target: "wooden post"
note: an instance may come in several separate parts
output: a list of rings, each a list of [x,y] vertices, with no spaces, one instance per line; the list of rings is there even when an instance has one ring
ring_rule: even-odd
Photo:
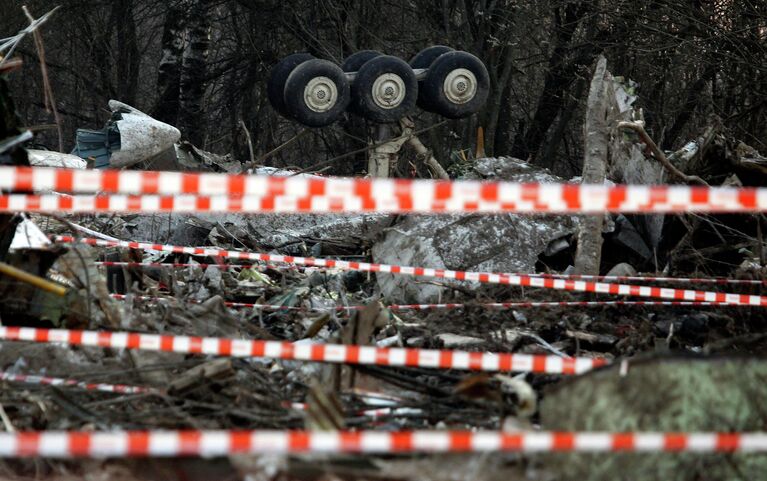
[[[609,140],[609,127],[608,123],[609,109],[608,95],[612,91],[611,77],[606,68],[606,58],[600,55],[590,88],[584,130],[585,154],[582,178],[582,184],[602,184],[605,180]],[[578,244],[575,259],[574,274],[598,275],[601,261],[602,233],[604,218],[603,214],[582,217],[578,234]]]

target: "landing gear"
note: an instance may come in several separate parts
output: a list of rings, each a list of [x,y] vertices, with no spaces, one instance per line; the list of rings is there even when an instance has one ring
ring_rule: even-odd
[[[340,67],[328,61],[317,59],[306,53],[293,54],[282,60],[272,71],[267,87],[268,98],[277,113],[310,127],[323,127],[335,122],[347,111],[377,123],[393,123],[408,115],[417,105],[423,109],[451,119],[463,118],[479,111],[487,100],[489,92],[489,75],[483,63],[476,57],[466,52],[455,51],[450,47],[439,45],[426,48],[413,57],[409,64],[400,59],[372,50],[360,51],[348,57]]]

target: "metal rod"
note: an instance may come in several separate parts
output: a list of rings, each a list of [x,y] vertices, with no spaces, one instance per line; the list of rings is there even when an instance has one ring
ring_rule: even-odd
[[[40,289],[54,294],[63,297],[66,295],[67,291],[66,287],[43,278],[29,273],[5,263],[0,262],[0,273],[7,276],[34,286]]]

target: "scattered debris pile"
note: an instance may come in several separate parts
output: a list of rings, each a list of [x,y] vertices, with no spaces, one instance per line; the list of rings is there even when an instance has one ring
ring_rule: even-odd
[[[259,358],[234,359],[182,354],[0,342],[0,419],[5,430],[212,429],[485,429],[510,431],[535,429],[654,430],[764,429],[765,418],[758,406],[762,362],[725,358],[724,354],[764,352],[767,341],[760,308],[709,306],[591,306],[581,308],[487,308],[486,302],[583,301],[586,296],[505,286],[478,287],[465,282],[437,283],[362,272],[281,264],[250,263],[183,254],[46,242],[40,231],[237,250],[255,250],[448,269],[566,273],[572,270],[579,220],[570,216],[252,216],[231,214],[224,216],[107,216],[0,218],[2,265],[9,266],[0,277],[0,316],[3,324],[287,341],[299,346],[327,343],[363,346],[456,349],[480,352],[509,352],[571,357],[623,359],[643,353],[647,360],[626,362],[565,382],[560,374],[478,374],[455,370],[309,363]],[[655,220],[656,231],[625,215],[608,219],[600,273],[635,275],[636,271],[765,280],[761,216],[679,216]],[[454,479],[514,479],[523,475],[529,463],[515,455],[456,458],[339,457],[233,458],[220,461],[215,475],[257,479]],[[162,156],[227,172],[232,166],[196,148],[174,146],[178,132],[152,125],[149,117],[123,104],[110,103],[120,135],[119,148],[109,152],[109,166],[127,166]],[[711,129],[693,145],[669,156],[683,170],[698,172],[708,183],[762,182],[764,161],[759,155]],[[478,159],[466,178],[511,180],[519,182],[562,182],[550,174],[514,158]],[[26,161],[4,88],[0,79],[0,161],[20,165]],[[88,464],[0,461],[3,471],[20,476],[94,476]],[[569,463],[534,460],[530,466],[569,478],[595,466],[589,457],[576,457]],[[716,476],[754,477],[763,471],[764,458],[732,457]],[[136,158],[123,156],[141,150],[129,141],[129,133],[149,128],[156,141]],[[707,458],[690,454],[682,480],[707,475]],[[714,283],[710,288],[765,295],[764,282],[736,286]],[[651,458],[633,462],[646,471],[667,474],[670,467]],[[108,461],[105,473],[124,470],[138,476],[141,465]],[[614,458],[598,466],[606,477],[617,476],[623,465]],[[391,306],[412,301],[462,304],[422,308]],[[74,382],[38,382],[28,374],[70,379]],[[690,356],[669,362],[669,350],[687,352]],[[179,461],[183,478],[194,465]],[[258,173],[305,175],[261,169]],[[694,356],[700,354],[722,354],[722,359]]]

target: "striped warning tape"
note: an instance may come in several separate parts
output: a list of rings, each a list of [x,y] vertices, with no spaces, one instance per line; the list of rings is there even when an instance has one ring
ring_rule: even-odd
[[[607,307],[614,306],[629,307],[642,306],[646,307],[663,306],[686,307],[737,307],[725,303],[685,301],[545,301],[539,302],[527,301],[519,302],[487,303],[468,303],[402,304],[385,305],[385,307],[394,311],[403,311],[414,310],[418,311],[437,310],[446,310],[470,308],[505,309],[576,307]],[[327,307],[317,306],[313,307],[276,305],[224,301],[225,306],[236,308],[249,308],[273,311],[297,311],[320,312],[339,311],[337,312],[363,310],[365,305],[358,305]],[[143,301],[170,301],[176,299],[167,297],[116,294],[112,293],[111,297],[118,300],[125,300],[130,297]],[[203,301],[188,300],[184,302],[199,303]]]
[[[0,381],[27,384],[71,387],[89,391],[94,391],[123,394],[164,394],[163,390],[149,387],[133,386],[120,384],[92,383],[77,380],[37,375],[17,374],[4,371],[0,371]],[[404,407],[386,407],[360,410],[356,414],[362,416],[372,417],[376,418],[398,414],[411,414],[415,412],[423,412],[419,409]],[[283,406],[287,408],[301,411],[305,411],[309,408],[307,403],[284,402]]]
[[[8,458],[29,457],[71,458],[84,457],[161,457],[194,456],[213,457],[237,454],[288,453],[322,452],[327,453],[502,452],[694,452],[700,453],[767,452],[767,432],[724,433],[711,432],[691,433],[637,432],[618,433],[600,432],[560,432],[438,431],[276,431],[272,430],[238,431],[213,430],[209,431],[183,431],[130,431],[84,432],[51,431],[0,433],[0,457]]]
[[[578,280],[608,281],[619,282],[662,282],[692,284],[717,284],[724,285],[728,284],[739,285],[767,285],[767,279],[738,279],[718,277],[706,278],[691,278],[660,276],[626,276],[604,275],[586,275],[554,274],[537,273],[528,275],[548,278]]]
[[[526,275],[532,277],[538,277],[558,279],[606,281],[631,282],[661,282],[695,284],[706,284],[767,285],[767,279],[736,279],[720,277],[704,278],[692,278],[649,276],[629,276],[595,275],[556,274],[540,273],[512,273],[516,275]],[[297,269],[297,266],[279,266],[268,264],[250,264],[246,265],[228,264],[182,263],[153,263],[110,261],[97,261],[96,265],[108,267],[157,268],[165,269],[195,267],[203,269],[210,267],[224,270],[235,269],[268,269],[279,270],[287,268]]]
[[[298,266],[283,265],[279,266],[270,264],[247,264],[243,265],[237,264],[220,264],[198,263],[164,263],[142,262],[106,261],[96,261],[94,265],[106,267],[150,268],[168,269],[177,268],[187,268],[191,267],[203,269],[211,268],[224,270],[241,269],[254,269],[263,270],[267,269],[278,270],[284,270],[288,269],[293,270],[302,269]]]
[[[605,283],[564,279],[557,279],[500,273],[461,271],[349,261],[224,250],[219,249],[187,247],[126,241],[111,241],[91,238],[79,239],[68,236],[56,236],[55,241],[63,243],[83,242],[91,245],[128,248],[215,257],[221,257],[252,261],[273,262],[368,272],[377,272],[420,277],[429,277],[499,284],[545,288],[549,289],[666,299],[680,301],[716,302],[730,305],[767,306],[767,296],[741,294],[647,286]]]
[[[254,357],[289,360],[367,365],[399,366],[484,371],[505,371],[559,374],[580,374],[608,364],[605,358],[566,358],[550,355],[538,355],[401,348],[382,348],[369,346],[328,344],[295,344],[290,342],[147,334],[123,332],[91,331],[0,326],[0,340],[39,342],[127,349],[213,355],[235,357]]]
[[[758,192],[759,202],[756,193],[711,193],[715,201],[695,202],[696,194],[685,192],[690,199],[670,200],[681,196],[676,192],[663,195],[663,201],[655,200],[657,193],[643,193],[641,202],[622,202],[615,204],[607,200],[590,202],[544,202],[564,193],[547,194],[554,186],[535,187],[535,200],[512,202],[490,201],[469,201],[461,202],[434,201],[430,205],[393,196],[391,199],[339,199],[327,196],[306,198],[245,196],[241,197],[181,195],[170,196],[109,194],[95,195],[37,194],[14,194],[0,195],[0,212],[55,213],[139,213],[146,214],[169,213],[229,213],[250,214],[293,213],[297,214],[360,213],[402,214],[407,213],[516,213],[520,214],[541,213],[555,214],[634,213],[755,213],[767,211],[767,189]],[[599,197],[613,194],[605,193],[594,196]]]
[[[94,391],[127,394],[159,393],[160,390],[148,387],[132,386],[120,384],[92,383],[70,379],[36,375],[18,374],[2,371],[0,371],[0,380],[8,382],[56,386],[71,387],[89,391]]]
[[[63,197],[53,194],[36,195],[14,194],[0,197],[0,211],[61,212],[240,212],[256,213],[277,212],[313,213],[342,212],[420,212],[424,213],[455,212],[581,213],[614,212],[656,213],[661,212],[762,212],[767,210],[767,188],[746,188],[683,186],[544,184],[521,184],[505,182],[445,181],[394,179],[318,178],[198,173],[55,169],[35,167],[0,167],[0,189],[12,191],[30,191],[51,190],[81,194],[103,192],[114,195],[89,196],[83,195]]]

